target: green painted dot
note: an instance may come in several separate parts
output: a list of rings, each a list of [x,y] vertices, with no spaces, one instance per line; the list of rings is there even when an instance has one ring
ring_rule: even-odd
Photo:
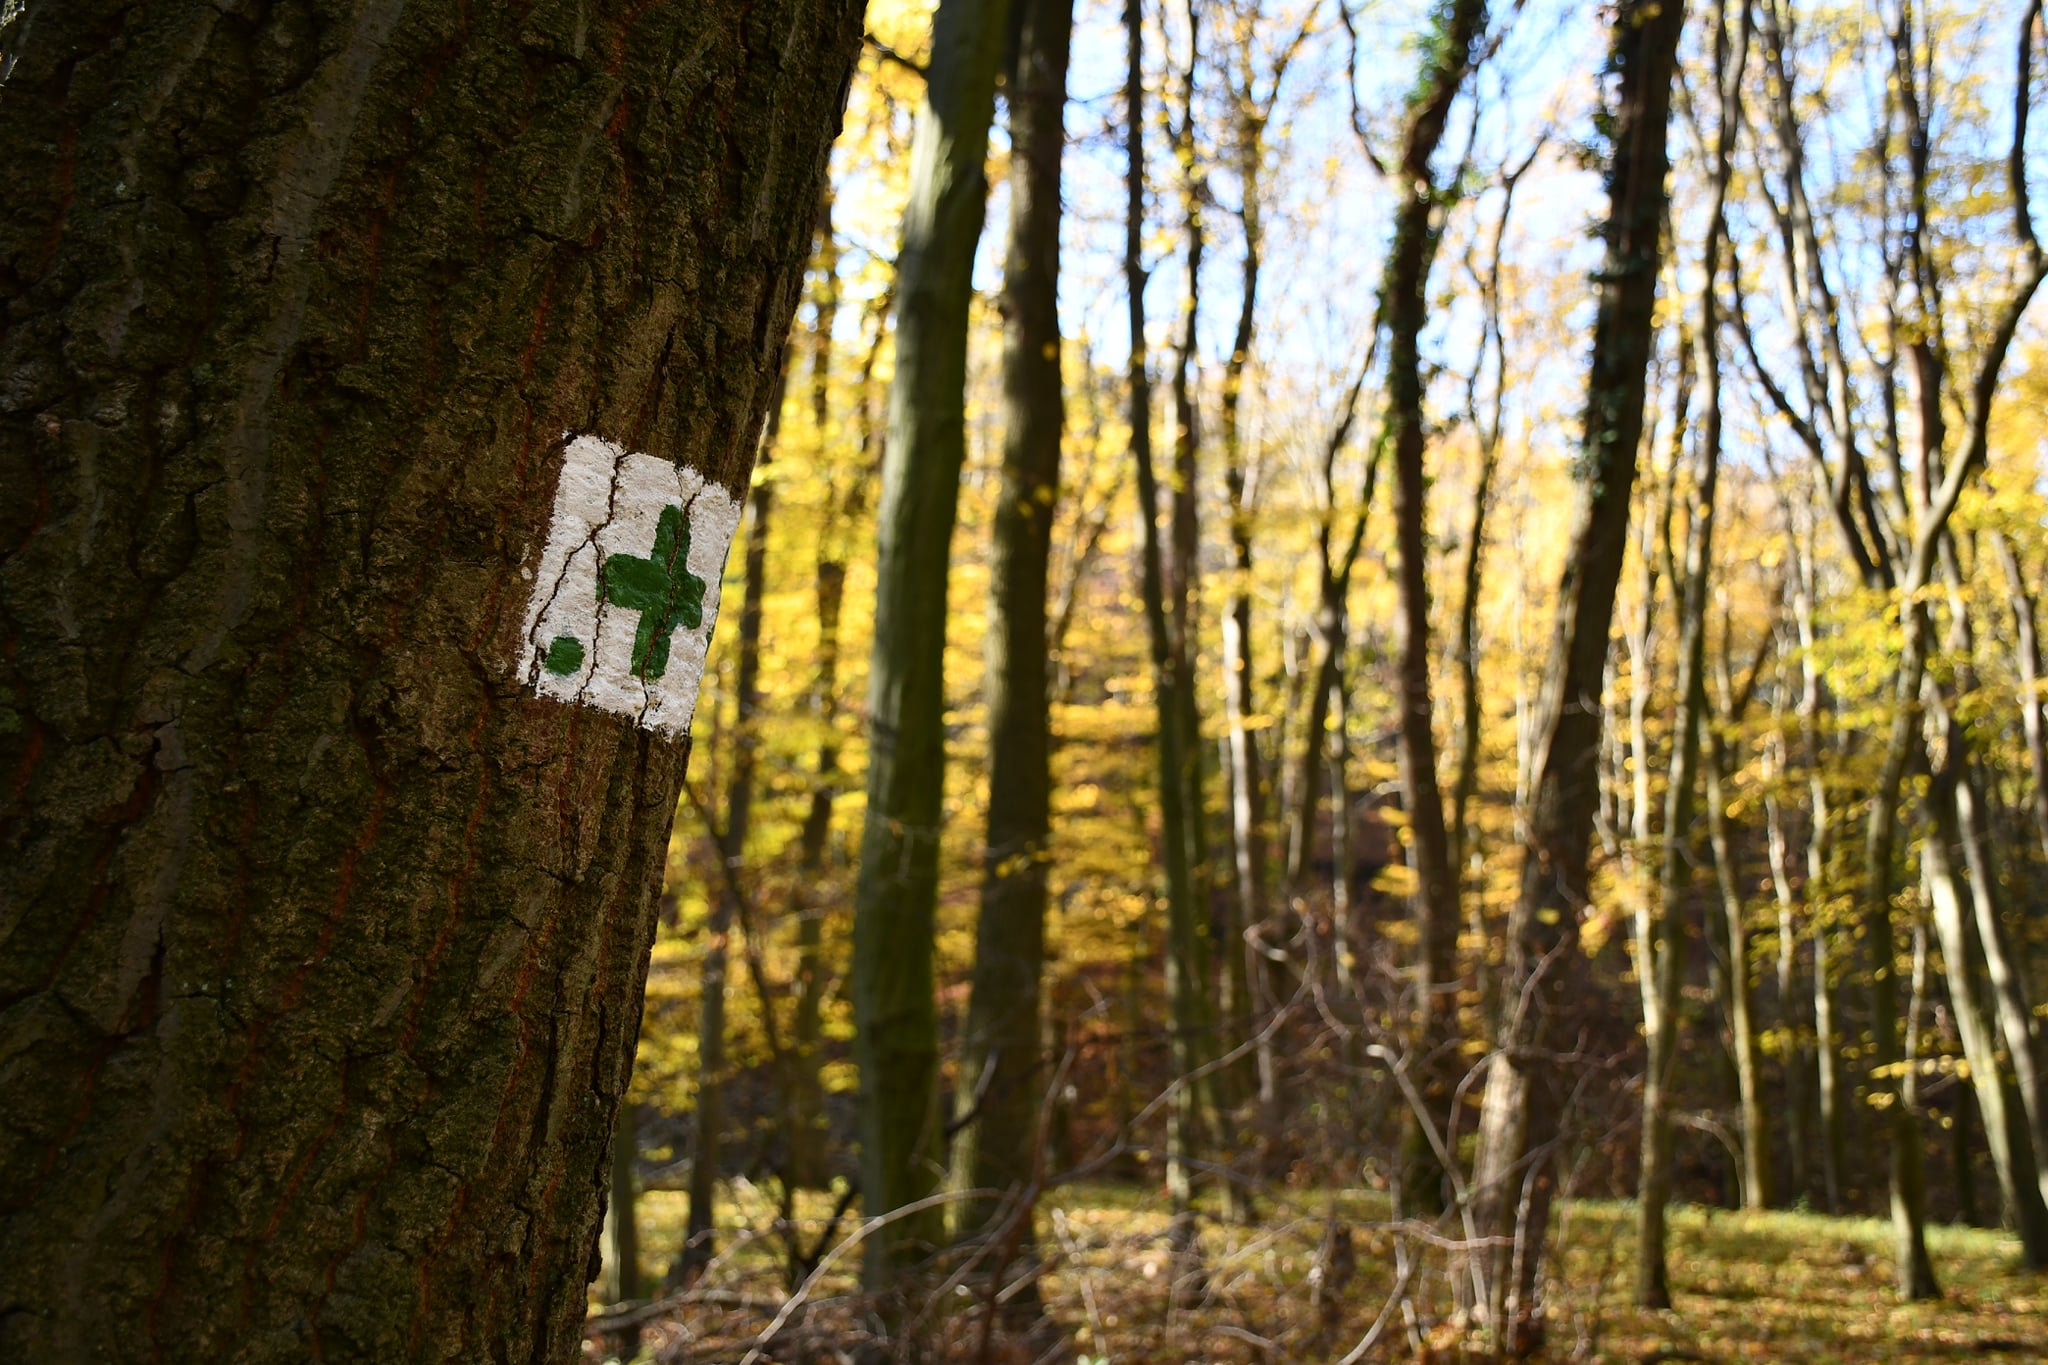
[[[560,676],[573,675],[580,670],[584,662],[585,652],[582,642],[573,636],[563,635],[553,639],[544,660],[545,666],[550,673]]]

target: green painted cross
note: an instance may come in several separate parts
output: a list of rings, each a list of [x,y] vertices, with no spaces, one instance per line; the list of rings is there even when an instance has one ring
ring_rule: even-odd
[[[686,568],[690,543],[689,528],[680,507],[670,505],[660,515],[652,556],[609,555],[602,561],[599,592],[602,601],[640,613],[631,662],[632,673],[647,679],[660,678],[667,668],[672,634],[679,627],[695,629],[701,624],[705,583]]]

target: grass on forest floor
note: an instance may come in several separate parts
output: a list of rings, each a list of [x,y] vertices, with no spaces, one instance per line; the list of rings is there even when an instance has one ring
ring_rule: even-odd
[[[2021,1269],[2016,1240],[1997,1232],[1947,1227],[1930,1229],[1930,1249],[1947,1297],[1932,1304],[1900,1305],[1891,1288],[1888,1223],[1788,1212],[1747,1214],[1686,1205],[1673,1209],[1669,1260],[1675,1309],[1661,1313],[1633,1307],[1634,1208],[1626,1203],[1573,1202],[1561,1219],[1563,1258],[1549,1287],[1549,1359],[1624,1362],[1652,1360],[1842,1362],[1984,1360],[2048,1362],[2048,1278]],[[1350,1350],[1380,1313],[1395,1279],[1385,1200],[1368,1192],[1273,1191],[1261,1197],[1253,1225],[1233,1227],[1206,1220],[1201,1238],[1207,1282],[1189,1305],[1173,1306],[1165,1200],[1147,1188],[1102,1184],[1055,1189],[1041,1203],[1039,1224],[1045,1249],[1058,1257],[1042,1283],[1048,1309],[1088,1363],[1334,1361]],[[766,1231],[776,1215],[768,1192],[737,1181],[720,1207],[722,1256],[705,1283],[770,1301],[781,1296],[782,1248]],[[647,1328],[642,1360],[737,1360],[767,1319],[763,1311],[691,1307]],[[681,1195],[653,1192],[641,1203],[641,1238],[654,1274],[678,1241],[685,1211]],[[962,1289],[936,1329],[936,1359],[975,1360],[983,1309]],[[1356,1270],[1319,1311],[1315,1292],[1332,1214],[1351,1229]],[[1448,1296],[1439,1252],[1409,1290],[1418,1310],[1440,1316]],[[1397,1311],[1370,1360],[1414,1360],[1414,1339]],[[853,1292],[857,1276],[857,1249],[828,1270],[813,1292],[819,1299]],[[813,1238],[829,1212],[829,1197],[808,1194],[797,1207]],[[830,1361],[837,1353],[816,1346],[820,1314],[806,1350],[770,1351],[765,1359]],[[1029,1361],[1034,1354],[999,1344],[992,1361]]]

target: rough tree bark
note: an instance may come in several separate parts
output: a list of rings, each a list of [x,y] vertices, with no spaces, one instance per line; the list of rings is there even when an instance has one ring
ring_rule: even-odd
[[[896,373],[891,389],[879,512],[877,596],[868,693],[869,757],[866,816],[856,894],[852,982],[861,1088],[861,1188],[865,1214],[879,1217],[931,1196],[945,1157],[938,1094],[938,1038],[932,962],[944,761],[943,661],[950,548],[966,446],[964,392],[972,265],[985,215],[987,140],[1007,29],[1007,0],[944,0],[934,18],[933,51],[913,142],[910,191],[897,267]],[[865,1278],[871,1288],[885,1287],[940,1240],[943,1221],[935,1205],[878,1227],[866,1243]]]
[[[1049,1076],[1041,1052],[1041,1004],[1051,783],[1047,595],[1064,423],[1058,295],[1061,168],[1073,0],[1016,0],[1024,10],[1007,95],[1012,152],[1010,219],[1002,301],[1005,434],[1002,486],[995,517],[986,677],[990,741],[989,806],[971,992],[960,1074],[966,1103],[980,1106],[959,1136],[955,1162],[970,1187],[998,1193],[963,1206],[960,1226],[974,1232],[1014,1218],[1003,1260],[1030,1251],[1032,1213],[1022,1197],[1034,1181]],[[1018,1297],[1035,1306],[1036,1289]]]
[[[1583,436],[1575,472],[1584,493],[1571,538],[1548,669],[1521,887],[1510,917],[1498,1047],[1489,1069],[1474,1182],[1479,1227],[1503,1240],[1474,1252],[1471,1279],[1476,1308],[1515,1353],[1535,1347],[1541,1336],[1536,1293],[1542,1274],[1549,1208],[1556,1192],[1551,1148],[1563,1121],[1565,1077],[1556,1050],[1571,1046],[1572,985],[1582,979],[1577,920],[1587,895],[1587,865],[1597,791],[1603,681],[1616,588],[1626,547],[1629,506],[1636,473],[1666,204],[1667,124],[1684,5],[1666,0],[1627,0],[1614,10],[1611,66],[1619,78],[1610,124],[1606,256],[1595,277],[1598,298]]]
[[[212,1361],[566,1359],[574,1353],[603,1209],[610,1139],[632,1056],[664,853],[689,743],[625,716],[536,697],[522,672],[530,576],[542,554],[569,432],[597,436],[728,490],[744,490],[859,37],[860,7],[837,0],[773,0],[756,7],[549,5],[513,13],[440,2],[262,6],[84,1],[36,10],[18,36],[0,103],[10,189],[0,217],[0,768],[10,775],[0,819],[0,1111],[0,1357]]]

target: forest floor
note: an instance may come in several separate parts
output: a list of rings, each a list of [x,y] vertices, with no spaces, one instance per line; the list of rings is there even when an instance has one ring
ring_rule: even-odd
[[[1861,1362],[1978,1360],[2048,1362],[2048,1278],[2020,1268],[2017,1241],[1997,1232],[1955,1227],[1931,1228],[1929,1245],[1947,1297],[1934,1304],[1900,1305],[1891,1292],[1888,1224],[1791,1212],[1747,1214],[1687,1205],[1672,1210],[1670,1263],[1675,1309],[1662,1313],[1633,1307],[1634,1208],[1626,1203],[1573,1202],[1562,1215],[1563,1264],[1549,1291],[1548,1361]],[[983,1346],[984,1304],[965,1286],[926,1306],[929,1360],[1006,1362],[1063,1359],[1079,1363],[1339,1361],[1385,1316],[1381,1334],[1359,1361],[1460,1360],[1439,1335],[1412,1331],[1389,1297],[1398,1279],[1384,1200],[1369,1193],[1333,1195],[1284,1190],[1263,1197],[1250,1225],[1204,1224],[1203,1273],[1176,1304],[1164,1201],[1151,1189],[1101,1183],[1054,1190],[1040,1204],[1040,1225],[1053,1263],[1041,1280],[1047,1311],[1066,1332],[1067,1351],[1046,1352],[996,1334]],[[721,1257],[703,1283],[714,1291],[643,1322],[639,1361],[739,1361],[781,1304],[782,1246],[770,1231],[776,1212],[764,1191],[739,1181],[721,1207]],[[835,1361],[860,1320],[855,1252],[826,1267],[761,1361]],[[681,1235],[684,1197],[650,1191],[640,1208],[641,1238],[654,1272]],[[1446,1294],[1439,1252],[1407,1286],[1410,1303],[1440,1311]],[[617,1339],[590,1342],[587,1361],[620,1358]],[[830,1206],[798,1205],[821,1228]]]

